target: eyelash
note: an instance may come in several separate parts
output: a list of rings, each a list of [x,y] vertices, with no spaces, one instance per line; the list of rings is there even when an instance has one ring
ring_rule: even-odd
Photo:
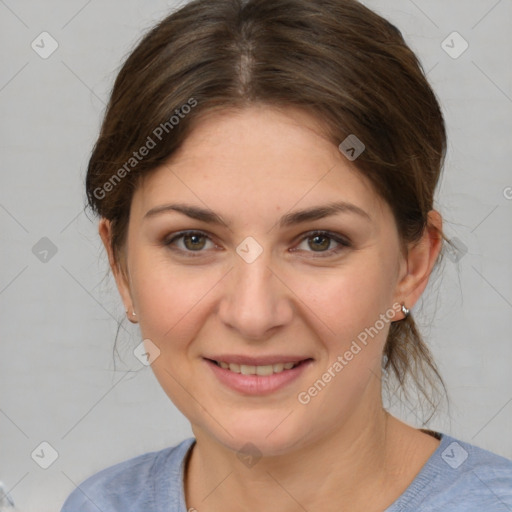
[[[314,258],[324,258],[336,255],[343,250],[352,246],[352,245],[348,240],[328,231],[317,231],[308,232],[307,235],[302,238],[299,243],[301,243],[305,240],[319,236],[328,238],[342,245],[336,249],[332,249],[327,251],[321,251],[316,254],[325,254],[326,256],[321,255],[319,256],[315,255]],[[178,233],[170,239],[163,241],[163,245],[170,248],[171,250],[180,252],[185,254],[189,257],[199,257],[204,250],[194,251],[179,249],[170,246],[174,243],[174,242],[188,235],[197,235],[208,238],[211,241],[210,237],[206,233],[199,231],[194,231],[191,230]],[[315,252],[313,251],[305,251],[308,252]]]

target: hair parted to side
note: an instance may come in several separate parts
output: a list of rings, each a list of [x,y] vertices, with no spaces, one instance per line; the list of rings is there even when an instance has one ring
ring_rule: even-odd
[[[276,108],[299,107],[322,122],[327,137],[337,146],[350,134],[355,134],[367,147],[354,163],[361,174],[370,180],[375,190],[389,205],[394,215],[403,248],[420,239],[425,230],[446,153],[446,132],[442,112],[421,65],[395,26],[355,0],[193,0],[174,12],[145,34],[125,62],[116,78],[98,139],[89,162],[86,180],[88,204],[95,213],[111,221],[113,234],[111,242],[116,261],[123,271],[125,241],[133,192],[143,178],[174,154],[203,115],[216,111],[265,104]],[[403,389],[409,376],[421,394],[435,410],[439,383],[446,389],[429,351],[410,314],[406,319],[392,323],[384,350],[384,377],[390,369]],[[133,153],[145,145],[145,157],[134,159]],[[450,243],[440,231],[439,236]]]

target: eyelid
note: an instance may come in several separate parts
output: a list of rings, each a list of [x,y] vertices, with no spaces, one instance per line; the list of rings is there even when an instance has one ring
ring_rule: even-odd
[[[313,258],[325,258],[336,255],[343,250],[352,247],[352,243],[349,238],[341,234],[326,230],[312,230],[301,234],[298,240],[299,244],[308,239],[319,235],[328,238],[341,246],[335,249],[330,249],[326,251],[321,251],[317,252],[313,251],[305,251],[314,254],[318,254]],[[202,255],[200,254],[206,251],[201,250],[197,251],[193,251],[174,248],[172,245],[175,241],[180,239],[188,235],[199,235],[206,238],[215,244],[215,243],[212,239],[213,235],[204,230],[185,230],[179,232],[173,233],[168,237],[164,237],[162,244],[174,251],[178,251],[191,257],[196,257]],[[296,248],[291,251],[294,252],[299,252]]]

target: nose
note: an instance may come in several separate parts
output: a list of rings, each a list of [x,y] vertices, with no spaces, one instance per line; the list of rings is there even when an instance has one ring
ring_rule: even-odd
[[[278,328],[287,325],[293,317],[292,292],[279,272],[271,268],[271,264],[264,251],[255,261],[249,263],[237,256],[235,260],[234,268],[228,275],[219,308],[220,319],[229,327],[236,330],[241,338],[254,341],[267,339]]]

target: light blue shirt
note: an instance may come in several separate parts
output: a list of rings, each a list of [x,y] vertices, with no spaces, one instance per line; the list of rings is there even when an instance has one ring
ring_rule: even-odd
[[[503,457],[441,433],[441,443],[406,490],[385,512],[512,512],[512,460]],[[184,462],[189,450],[195,442],[195,438],[189,438],[174,446],[159,451],[149,452],[109,467],[89,477],[72,492],[60,512],[187,512],[183,490]]]

